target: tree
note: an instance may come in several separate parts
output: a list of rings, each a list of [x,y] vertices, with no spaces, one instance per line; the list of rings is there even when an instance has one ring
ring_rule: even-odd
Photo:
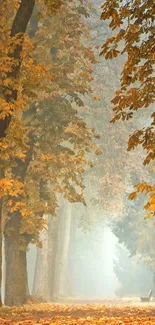
[[[119,86],[119,75],[123,66],[124,57],[122,61],[120,59],[108,61],[98,56],[98,48],[101,46],[102,42],[111,36],[111,32],[106,21],[103,22],[99,20],[101,0],[99,0],[92,3],[91,12],[90,16],[87,20],[87,24],[90,30],[90,40],[87,40],[88,44],[90,43],[95,53],[97,60],[96,64],[94,65],[92,86],[94,97],[94,102],[89,94],[84,97],[85,106],[80,108],[81,115],[87,122],[91,126],[100,134],[99,145],[104,154],[100,156],[93,156],[91,160],[94,165],[91,171],[85,173],[85,181],[86,187],[85,191],[87,200],[87,205],[91,205],[91,212],[93,208],[93,204],[95,204],[95,208],[98,206],[107,214],[109,219],[109,213],[113,213],[120,212],[122,208],[122,202],[123,194],[127,185],[127,175],[131,173],[133,169],[136,169],[137,174],[142,176],[146,180],[146,176],[145,169],[140,166],[135,161],[140,160],[143,155],[141,148],[135,152],[126,152],[126,147],[129,135],[137,127],[138,122],[132,119],[128,123],[120,123],[119,126],[113,125],[109,123],[112,117],[112,113],[110,107],[111,94],[115,92]],[[143,117],[140,122],[144,121]]]
[[[0,185],[0,214],[1,218],[0,223],[2,228],[3,221],[2,218],[2,212],[4,204],[3,197],[10,195],[13,197],[21,194],[21,189],[23,186],[22,182],[18,181],[12,177],[14,176],[7,170],[11,159],[23,159],[25,158],[28,141],[27,133],[21,118],[23,111],[30,109],[28,104],[32,97],[30,93],[26,95],[23,91],[23,85],[20,78],[19,79],[21,68],[22,70],[23,56],[28,67],[29,62],[29,52],[32,48],[32,45],[25,36],[27,27],[31,17],[36,0],[28,1],[23,0],[19,2],[17,0],[13,3],[9,1],[5,1],[5,3],[1,3],[1,21],[3,22],[0,28],[1,36],[2,34],[0,47],[1,49],[1,62],[0,69],[1,73],[0,92],[1,92],[0,131],[1,167],[0,176],[1,176]],[[41,77],[44,68],[36,64],[31,62],[31,69],[33,67],[35,71],[34,74]],[[55,11],[55,3],[58,10],[62,3],[62,2],[49,1],[45,5],[50,9]],[[0,265],[2,260],[1,255],[1,248],[0,251]],[[0,235],[0,242],[2,242],[2,235]],[[1,229],[0,232],[2,234]]]
[[[127,248],[130,257],[136,259],[137,263],[142,262],[146,266],[148,270],[154,273],[155,264],[154,253],[154,249],[155,245],[154,236],[155,231],[150,220],[146,220],[142,219],[142,215],[141,211],[142,207],[146,200],[144,196],[139,197],[137,201],[128,201],[128,193],[126,192],[124,196],[124,204],[122,214],[119,215],[119,217],[111,219],[109,222],[111,228],[113,232],[116,236],[121,244]],[[134,183],[136,177],[133,177],[132,182]]]
[[[0,124],[0,139],[3,139],[6,135],[6,131],[11,121],[11,117],[14,113],[19,104],[17,100],[17,90],[15,86],[12,82],[12,79],[16,79],[20,68],[21,62],[20,56],[21,54],[23,42],[23,34],[25,33],[27,25],[31,16],[35,2],[36,1],[26,1],[22,0],[20,4],[16,9],[17,2],[16,4],[11,4],[9,0],[4,3],[1,3],[1,18],[3,23],[0,28],[0,32],[3,37],[1,37],[1,55],[2,57],[0,71],[1,69],[1,80],[0,84],[2,96],[1,99]],[[3,201],[1,197],[0,204],[0,293],[1,291],[2,269],[2,215]],[[4,171],[2,166],[0,171],[1,183],[1,187],[5,186],[4,185],[3,179],[4,177]],[[17,10],[14,17],[12,14],[10,19],[9,15],[10,9],[13,14],[15,9]],[[3,151],[4,146],[3,142],[0,142],[0,146]],[[3,161],[3,154],[0,159]],[[0,305],[1,303],[1,296],[0,298]]]
[[[116,257],[114,261],[114,271],[119,281],[119,285],[117,289],[116,290],[116,295],[120,297],[127,296],[125,297],[133,296],[133,297],[145,295],[152,287],[152,278],[151,273],[146,266],[136,260],[137,259],[130,256],[129,257],[129,252],[124,246],[124,245],[117,244],[116,249]]]
[[[152,105],[154,102],[155,97],[154,84],[155,79],[153,74],[154,70],[155,57],[154,56],[154,35],[155,31],[154,20],[154,5],[153,1],[140,1],[134,0],[125,2],[116,0],[110,1],[106,0],[102,6],[103,10],[101,16],[101,20],[106,20],[111,19],[109,26],[115,33],[104,42],[100,55],[104,55],[105,59],[112,59],[117,57],[120,55],[124,55],[126,59],[121,75],[121,86],[120,90],[116,91],[116,94],[112,101],[114,116],[111,122],[115,122],[121,119],[124,121],[130,120],[132,118],[140,118],[140,113],[143,114],[147,111],[143,127],[133,132],[129,138],[128,146],[128,150],[132,150],[139,145],[141,145],[146,153],[144,160],[144,166],[152,162],[154,168],[155,148],[155,138],[154,134],[155,122],[155,114],[152,110]],[[146,182],[137,185],[137,192],[146,192],[151,197],[148,203],[145,207],[148,212],[148,217],[154,215],[155,188],[152,181],[150,184]]]
[[[22,160],[14,155],[9,156],[8,148],[3,150],[9,159],[10,165],[5,171],[4,188],[0,193],[5,199],[5,213],[7,217],[5,223],[6,269],[6,304],[11,305],[24,303],[27,299],[26,258],[26,250],[30,242],[39,243],[39,232],[46,226],[43,216],[46,212],[55,215],[58,204],[56,193],[63,193],[66,198],[72,202],[80,201],[84,203],[83,195],[80,190],[84,188],[83,183],[83,172],[88,165],[87,152],[93,150],[98,151],[91,141],[94,133],[78,115],[78,106],[83,105],[78,94],[90,92],[91,70],[91,65],[95,61],[92,51],[81,42],[81,35],[88,32],[81,20],[81,15],[78,11],[78,6],[63,6],[60,11],[60,15],[55,17],[44,3],[39,2],[38,6],[40,21],[40,27],[37,31],[37,36],[34,40],[34,44],[27,38],[22,50],[22,63],[20,69],[18,88],[22,89],[23,103],[25,98],[31,110],[22,114],[21,121],[26,131],[27,139],[26,153]],[[4,139],[3,145],[8,139],[12,139],[11,134],[9,138],[10,125],[7,133],[8,137]],[[15,265],[12,272],[8,271],[10,263]],[[14,187],[18,179],[18,192]],[[77,27],[75,31],[75,20]],[[81,61],[83,67],[81,71]]]

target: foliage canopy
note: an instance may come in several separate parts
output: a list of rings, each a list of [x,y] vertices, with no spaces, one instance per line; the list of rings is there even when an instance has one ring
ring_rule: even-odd
[[[137,130],[130,136],[128,144],[128,150],[133,150],[136,146],[141,145],[146,153],[143,165],[152,164],[152,175],[154,175],[155,143],[155,114],[152,108],[155,98],[155,79],[154,75],[155,55],[155,38],[154,40],[155,30],[154,18],[155,8],[154,1],[132,0],[133,1],[106,0],[102,6],[103,10],[101,17],[102,20],[110,20],[109,26],[113,32],[113,36],[108,38],[103,45],[100,55],[104,55],[106,60],[112,59],[120,55],[124,55],[126,59],[121,75],[121,86],[119,90],[117,90],[115,96],[112,101],[114,115],[111,122],[115,122],[121,119],[124,121],[131,119],[133,117],[137,119],[140,118],[140,112],[144,115],[145,113],[145,121],[144,126]],[[155,188],[154,184],[143,183],[137,185],[137,192],[146,192],[150,198],[148,203],[145,207],[148,211],[148,217],[154,215]],[[130,199],[134,198],[133,194]]]

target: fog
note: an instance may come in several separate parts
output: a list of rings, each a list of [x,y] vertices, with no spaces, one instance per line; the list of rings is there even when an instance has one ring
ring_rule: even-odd
[[[85,232],[78,227],[74,230],[74,235],[70,240],[67,258],[64,262],[67,267],[67,271],[65,268],[65,276],[63,286],[63,288],[60,287],[60,296],[54,297],[54,302],[56,298],[61,301],[97,301],[119,299],[123,297],[138,297],[142,294],[147,292],[152,286],[152,273],[142,264],[129,256],[129,251],[119,244],[116,236],[112,232],[110,228],[104,224],[95,225],[90,231]],[[31,245],[28,254],[28,275],[30,292],[33,294],[33,284],[35,271],[35,267],[37,255],[37,251],[35,247]],[[120,257],[118,253],[118,248],[124,251],[123,257],[126,268],[122,269],[123,265],[120,264]],[[115,271],[116,262],[124,274],[123,278],[118,279],[118,275]],[[44,259],[47,252],[44,244],[43,243],[44,256],[41,267],[46,268],[46,264]],[[42,297],[43,301],[52,301],[51,299],[47,300],[47,295],[42,286]],[[128,287],[124,295],[120,290],[120,294],[116,293],[124,286]],[[38,280],[40,286],[41,274]],[[147,279],[147,283],[144,283],[144,279]],[[127,279],[130,275],[131,279]],[[135,293],[133,287],[135,285]]]
[[[70,282],[69,286],[72,286],[72,298],[85,300],[111,299],[115,297],[115,291],[118,286],[118,281],[114,272],[113,267],[113,263],[116,252],[116,245],[117,239],[112,233],[108,227],[97,227],[91,232],[84,233],[78,229],[77,233],[77,237],[79,237],[79,241],[75,240],[72,243],[72,251],[68,256],[68,262],[71,267],[69,275],[66,280]],[[32,293],[33,284],[33,280],[35,268],[36,254],[36,250],[32,245],[28,254],[29,287]]]
[[[100,20],[102,0],[90,1],[69,1],[55,16],[46,5],[52,5],[52,1],[39,1],[31,12],[26,28],[27,36],[17,43],[11,51],[12,40],[6,45],[6,53],[11,53],[5,62],[11,62],[9,67],[4,69],[2,80],[4,113],[1,118],[8,133],[3,132],[4,143],[2,146],[4,157],[2,180],[1,209],[2,220],[1,229],[3,239],[2,284],[3,302],[10,306],[23,305],[30,300],[37,302],[98,301],[139,298],[143,295],[147,295],[150,289],[155,290],[155,231],[153,220],[149,218],[145,219],[146,212],[152,204],[151,217],[154,213],[155,201],[152,193],[150,204],[144,192],[144,184],[153,184],[152,170],[154,166],[148,170],[147,165],[154,156],[154,124],[149,128],[153,115],[153,109],[150,104],[147,117],[143,105],[147,107],[139,86],[140,79],[148,79],[145,69],[135,77],[130,77],[139,67],[141,60],[133,70],[128,62],[130,75],[126,72],[121,74],[126,58],[125,49],[120,56],[115,45],[108,41],[106,56],[100,55],[105,41],[113,36],[113,24],[108,28],[109,20]],[[118,49],[123,50],[123,37],[120,32]],[[112,11],[112,19],[117,21],[117,10]],[[140,195],[135,192],[135,186],[142,182],[143,186],[139,185]],[[125,78],[123,90],[119,91],[123,84],[121,78]],[[131,93],[136,99],[132,106]],[[146,128],[146,140],[142,131]],[[154,193],[154,188],[145,192]],[[119,121],[110,122],[115,117]],[[8,24],[6,31],[11,30]],[[138,33],[138,28],[133,33]],[[123,98],[126,91],[125,101]]]
[[[127,123],[121,122],[114,124],[109,124],[112,117],[111,98],[120,85],[119,77],[125,57],[117,58],[109,62],[99,57],[98,47],[102,45],[104,40],[111,35],[106,23],[100,20],[100,7],[103,1],[99,0],[94,3],[94,10],[85,22],[90,31],[90,38],[85,43],[94,50],[97,61],[93,68],[93,80],[91,85],[97,101],[92,101],[90,94],[80,95],[80,99],[84,102],[84,107],[78,108],[79,116],[84,119],[90,128],[94,128],[101,138],[96,142],[103,154],[97,156],[92,153],[87,156],[95,166],[91,169],[86,168],[83,179],[85,187],[84,194],[86,206],[81,203],[71,203],[62,196],[58,198],[58,207],[56,211],[56,216],[48,215],[43,216],[47,222],[47,226],[40,234],[40,241],[42,245],[42,250],[30,244],[27,256],[29,286],[31,295],[42,301],[78,301],[114,299],[119,299],[127,297],[139,297],[143,294],[146,295],[149,290],[154,287],[153,276],[154,271],[152,242],[149,238],[154,238],[154,229],[148,238],[146,231],[152,227],[152,223],[144,220],[144,211],[145,197],[143,196],[136,201],[128,201],[128,195],[134,190],[134,186],[143,176],[143,180],[149,180],[145,167],[137,165],[137,161],[142,160],[144,153],[141,148],[130,152],[126,152],[129,135],[136,129],[144,125],[149,125],[149,119],[144,118],[143,110],[139,115]],[[68,142],[64,140],[64,145],[71,147]],[[73,102],[73,108],[77,108]]]

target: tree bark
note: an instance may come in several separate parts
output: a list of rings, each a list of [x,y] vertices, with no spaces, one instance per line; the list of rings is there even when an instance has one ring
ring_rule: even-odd
[[[8,221],[6,225],[4,234],[5,238],[5,257],[6,265],[5,288],[5,304],[9,306],[20,305],[26,303],[29,298],[28,286],[27,267],[26,251],[22,251],[20,248],[20,216],[18,213],[14,213]]]

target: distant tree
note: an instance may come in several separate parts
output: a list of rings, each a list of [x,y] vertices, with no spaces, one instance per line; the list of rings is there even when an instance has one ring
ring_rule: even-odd
[[[100,208],[100,213],[104,208],[104,213],[110,214],[116,213],[121,211],[123,194],[126,188],[128,175],[130,174],[133,169],[145,179],[146,176],[144,170],[140,165],[135,162],[140,159],[143,154],[141,148],[135,152],[126,152],[126,146],[130,132],[136,127],[137,121],[132,121],[127,124],[121,122],[119,126],[108,123],[112,117],[112,113],[110,109],[110,104],[111,96],[119,86],[119,75],[123,66],[123,62],[117,58],[117,61],[107,61],[100,57],[99,56],[98,49],[104,40],[111,36],[111,32],[106,21],[103,22],[99,20],[100,8],[102,0],[92,1],[90,17],[87,20],[87,25],[90,31],[90,38],[86,42],[91,45],[96,55],[97,61],[93,69],[93,74],[94,80],[91,82],[94,95],[94,102],[89,94],[81,97],[85,104],[85,105],[80,108],[81,115],[87,122],[90,127],[92,127],[99,133],[100,137],[98,141],[102,149],[104,154],[99,156],[93,156],[91,160],[95,167],[85,173],[85,181],[86,187],[85,192],[88,205],[93,209]],[[96,216],[95,210],[93,215]]]
[[[154,238],[155,232],[155,228],[150,220],[144,220],[141,210],[145,201],[145,197],[139,197],[137,201],[128,201],[128,193],[126,192],[124,196],[124,203],[122,213],[118,217],[110,218],[109,224],[113,232],[118,239],[119,243],[123,245],[128,251],[130,257],[136,257],[137,263],[141,263],[150,271],[154,274],[155,266],[155,260],[154,256],[155,242]]]
[[[134,258],[130,256],[129,257],[129,252],[123,245],[117,244],[116,249],[116,257],[114,261],[114,271],[119,281],[119,285],[115,292],[117,296],[122,297],[128,297],[132,296],[133,297],[138,296],[138,297],[144,294],[146,295],[152,287],[152,272],[149,271],[146,266],[141,263],[140,263]]]

